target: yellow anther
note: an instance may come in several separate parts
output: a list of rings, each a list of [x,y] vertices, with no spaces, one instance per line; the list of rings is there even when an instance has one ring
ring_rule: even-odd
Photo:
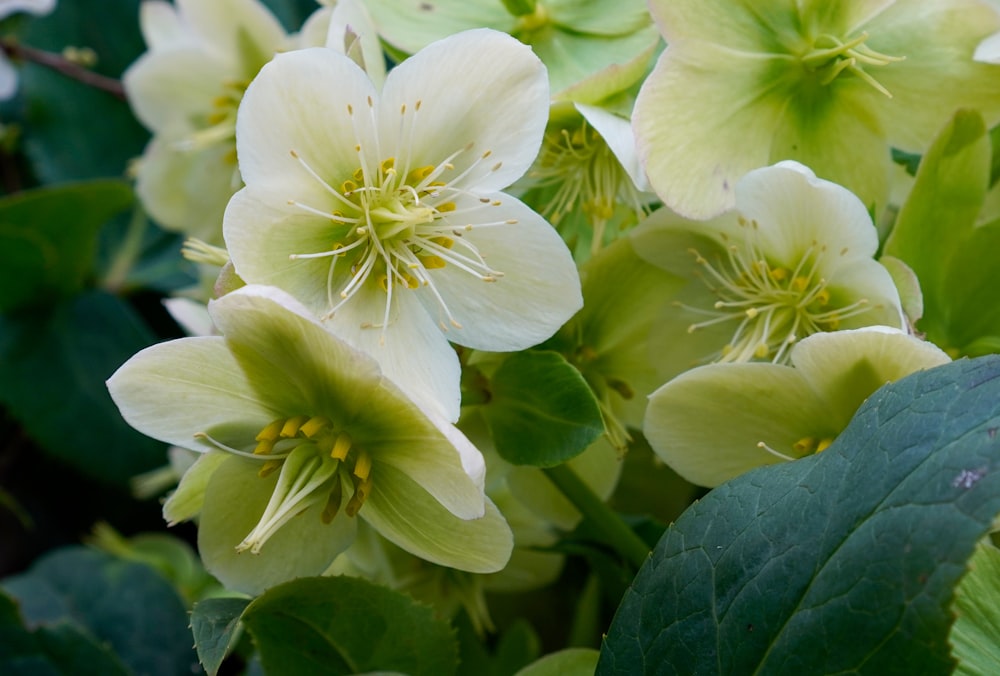
[[[414,289],[418,288],[420,284],[418,279],[412,275],[408,274],[403,274],[402,277],[405,282],[406,286],[410,289]]]
[[[283,460],[275,459],[271,459],[264,462],[258,471],[258,476],[261,478],[265,478],[281,467]]]
[[[345,509],[345,513],[350,517],[354,517],[363,505],[366,499],[370,494],[373,482],[370,477],[366,480],[356,482],[355,491],[348,503]]]
[[[755,307],[750,307],[745,310],[745,314],[748,318],[752,319],[756,317],[760,313]]]
[[[285,419],[278,419],[268,424],[254,439],[258,441],[267,440],[276,440],[279,438],[280,432],[285,422]]]
[[[825,450],[832,445],[834,440],[831,438],[824,438],[819,442],[815,452],[817,453],[821,452]]]
[[[216,107],[223,107],[229,105],[232,100],[229,96],[222,95],[214,97],[212,101],[212,105]]]
[[[338,460],[342,461],[346,459],[351,446],[351,440],[348,434],[342,431],[337,437],[331,452],[331,457]]]
[[[364,179],[364,174],[363,170],[359,167],[360,168],[356,169],[352,175],[354,181],[360,184]]]
[[[341,191],[344,195],[352,192],[358,188],[358,184],[350,180],[346,180],[348,181],[344,181],[341,187]]]
[[[327,502],[321,515],[321,519],[324,524],[331,523],[340,509],[343,497],[343,490],[342,483],[339,476],[335,476],[333,485],[327,499]]]
[[[777,268],[769,270],[768,275],[773,281],[778,282],[784,281],[788,277],[790,273],[787,268]]]
[[[761,359],[766,358],[770,353],[770,349],[766,343],[761,343],[757,345],[754,351],[754,357]]]
[[[805,277],[799,276],[793,279],[790,285],[790,288],[797,292],[802,292],[807,288],[809,280]]]
[[[828,304],[830,300],[831,296],[829,292],[825,287],[815,294],[815,299],[819,304],[824,306]]]
[[[372,461],[370,454],[365,451],[360,451],[356,460],[353,472],[354,475],[363,481],[368,479],[371,471]]]
[[[261,439],[256,446],[253,453],[258,455],[265,454],[269,454],[273,451],[276,441],[275,439]]]
[[[804,437],[793,444],[793,448],[801,454],[814,453],[817,445],[817,440],[813,437]]]
[[[378,276],[378,285],[384,292],[388,292],[388,278],[386,274],[382,274]]]
[[[281,429],[280,436],[284,438],[291,438],[295,437],[301,427],[309,420],[309,416],[303,415],[299,415],[291,418],[287,419]]]
[[[436,207],[437,212],[442,213],[451,212],[456,210],[456,206],[454,202],[448,202],[441,204]]]
[[[223,122],[229,117],[229,113],[225,111],[215,111],[207,116],[206,121],[210,126],[214,126],[219,124]]]
[[[426,166],[415,168],[409,172],[406,178],[406,182],[411,184],[415,183],[419,183],[429,176],[434,170],[434,165],[426,165]]]
[[[395,161],[394,157],[390,157],[383,160],[380,164],[380,168],[383,174],[387,174],[391,170],[393,170],[395,165]]]
[[[441,257],[430,255],[428,256],[417,256],[425,269],[440,269],[446,267],[446,263]]]
[[[301,426],[300,431],[308,438],[312,438],[323,429],[331,424],[328,418],[321,416],[314,416]]]
[[[454,240],[448,237],[442,236],[430,238],[430,241],[444,247],[448,249],[452,248],[454,244]]]

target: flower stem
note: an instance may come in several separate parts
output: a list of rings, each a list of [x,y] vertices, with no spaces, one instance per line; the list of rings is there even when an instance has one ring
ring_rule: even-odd
[[[2,39],[0,43],[0,48],[9,57],[33,62],[49,68],[91,87],[104,91],[117,98],[124,101],[125,97],[123,86],[119,80],[96,73],[70,60],[59,54],[49,52],[21,44],[9,39]]]
[[[594,493],[576,474],[569,466],[564,464],[555,467],[543,468],[544,473],[573,504],[603,539],[638,569],[648,557],[650,549],[622,519],[601,500]]]
[[[148,222],[144,210],[139,207],[135,207],[125,234],[114,256],[102,281],[102,287],[114,293],[121,292],[126,284],[128,276],[142,252],[142,245]]]

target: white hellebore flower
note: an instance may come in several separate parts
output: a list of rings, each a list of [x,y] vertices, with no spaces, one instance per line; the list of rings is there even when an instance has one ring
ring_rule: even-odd
[[[417,399],[438,402],[448,420],[458,419],[460,363],[447,340],[476,349],[505,352],[527,348],[547,338],[582,305],[579,278],[570,253],[554,229],[540,215],[502,191],[527,171],[540,147],[548,112],[548,87],[545,68],[529,48],[508,35],[487,28],[459,33],[433,44],[389,71],[381,92],[351,59],[331,49],[306,49],[277,56],[248,87],[237,121],[237,156],[246,187],[233,197],[224,216],[224,237],[238,275],[248,283],[280,286],[312,310],[330,331],[377,358],[384,372]]]
[[[26,12],[36,15],[44,15],[49,13],[56,7],[56,0],[0,0],[0,21],[13,13]],[[0,50],[0,100],[10,99],[17,92],[17,72],[15,68],[5,57],[3,50]]]

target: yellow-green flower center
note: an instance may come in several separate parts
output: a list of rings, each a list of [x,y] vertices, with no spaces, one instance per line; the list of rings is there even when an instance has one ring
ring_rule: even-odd
[[[813,40],[810,50],[800,57],[801,62],[807,71],[816,74],[821,85],[828,85],[845,73],[849,73],[859,78],[886,96],[891,98],[892,94],[870,74],[866,71],[864,67],[880,67],[906,58],[882,54],[868,47],[865,43],[869,37],[867,33],[863,33],[856,37],[844,40],[828,34],[821,34]]]
[[[821,275],[823,259],[829,256],[845,255],[848,251],[830,252],[825,245],[815,242],[804,250],[798,260],[789,265],[772,263],[758,245],[758,223],[740,218],[739,223],[745,234],[742,242],[735,242],[723,234],[724,253],[720,252],[709,258],[692,249],[704,282],[717,298],[711,308],[683,306],[688,310],[709,318],[688,327],[689,333],[728,321],[737,324],[733,336],[721,351],[718,362],[735,362],[768,359],[776,363],[786,362],[790,346],[796,341],[817,332],[837,330],[842,320],[872,309],[866,298],[846,304],[836,303],[828,287],[828,280]]]
[[[341,509],[349,517],[355,516],[371,493],[375,475],[371,454],[353,444],[350,435],[323,416],[298,415],[272,421],[255,436],[253,450],[241,450],[225,445],[205,434],[197,435],[221,450],[259,461],[258,477],[264,478],[278,471],[278,480],[267,505],[257,524],[236,548],[240,552],[248,550],[257,554],[268,539],[293,517],[318,503],[326,502],[320,517],[324,523],[331,523]],[[353,485],[353,492],[344,505],[344,484]]]
[[[464,179],[482,163],[491,162],[492,150],[482,151],[461,171],[451,162],[474,149],[470,142],[433,165],[411,166],[409,157],[386,157],[375,163],[362,142],[355,145],[360,165],[348,179],[332,183],[323,178],[296,149],[290,152],[309,175],[320,184],[330,199],[322,208],[292,199],[288,203],[310,214],[326,219],[331,223],[331,247],[323,252],[290,254],[292,260],[330,258],[326,276],[328,309],[321,319],[329,319],[365,285],[375,283],[387,296],[381,326],[383,330],[391,321],[392,296],[395,290],[429,289],[442,311],[441,328],[446,331],[449,325],[460,328],[437,289],[431,271],[451,266],[486,282],[496,282],[504,273],[491,267],[466,234],[476,228],[517,223],[510,219],[493,221],[482,216],[482,210],[501,206],[501,200],[477,196],[462,187]],[[401,107],[401,126],[412,126],[414,117],[420,112],[420,100],[411,108]],[[490,165],[489,172],[500,170],[500,161]],[[348,104],[347,112],[353,121],[354,109]],[[349,270],[349,278],[344,282],[343,269]],[[466,206],[459,208],[457,202],[463,199]]]
[[[197,130],[174,145],[179,150],[201,150],[215,145],[224,143],[230,146],[225,156],[225,160],[234,166],[236,165],[236,151],[235,142],[237,110],[248,86],[249,82],[245,81],[224,82],[222,92],[211,101],[212,109],[205,117],[193,121]]]

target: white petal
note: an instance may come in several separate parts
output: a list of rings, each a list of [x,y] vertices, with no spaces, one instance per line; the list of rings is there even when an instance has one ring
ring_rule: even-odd
[[[201,0],[175,0],[182,15],[199,35],[203,44],[219,54],[230,55],[244,69],[241,75],[248,78],[275,53],[285,46],[286,34],[280,23],[259,0],[215,0],[208,2]]]
[[[236,132],[239,163],[244,182],[273,207],[286,207],[288,200],[298,200],[318,208],[330,195],[292,153],[296,153],[311,170],[337,189],[360,167],[359,150],[370,163],[381,161],[374,130],[374,110],[377,94],[370,80],[352,60],[336,51],[324,48],[308,48],[278,55],[263,68],[247,89],[240,107]]]
[[[604,140],[638,189],[642,191],[649,191],[651,188],[641,165],[636,147],[636,142],[630,121],[614,114],[599,107],[578,103],[574,106]]]
[[[192,299],[183,297],[165,298],[162,302],[170,315],[185,331],[188,336],[211,336],[214,332],[214,325],[205,305]]]
[[[977,47],[972,58],[976,61],[995,64],[1000,64],[1000,31],[984,39]]]
[[[174,5],[163,0],[148,0],[140,4],[139,11],[140,29],[149,51],[155,51],[188,45],[194,45],[198,42],[196,36],[180,15]]]
[[[508,186],[527,171],[540,147],[548,115],[549,93],[545,68],[530,48],[508,35],[488,29],[477,29],[456,34],[428,46],[391,70],[386,79],[380,112],[379,131],[386,156],[406,158],[412,167],[440,164],[456,151],[463,151],[451,160],[455,172],[444,176],[456,176],[477,161],[476,168],[461,182],[464,187],[486,191],[499,190]]]
[[[465,216],[473,225],[471,230],[462,232],[462,239],[475,246],[491,268],[504,274],[494,282],[485,282],[452,264],[433,271],[433,281],[449,310],[462,327],[449,329],[447,337],[457,344],[490,351],[512,351],[530,347],[548,338],[582,306],[579,276],[571,255],[556,231],[541,217],[515,198],[507,195],[494,195],[500,206],[481,205],[479,220],[494,219],[502,225],[477,227],[473,216]],[[430,313],[446,321],[436,300],[427,292],[420,297]],[[463,253],[462,245],[457,240],[451,251]],[[464,205],[458,201],[460,212]]]

